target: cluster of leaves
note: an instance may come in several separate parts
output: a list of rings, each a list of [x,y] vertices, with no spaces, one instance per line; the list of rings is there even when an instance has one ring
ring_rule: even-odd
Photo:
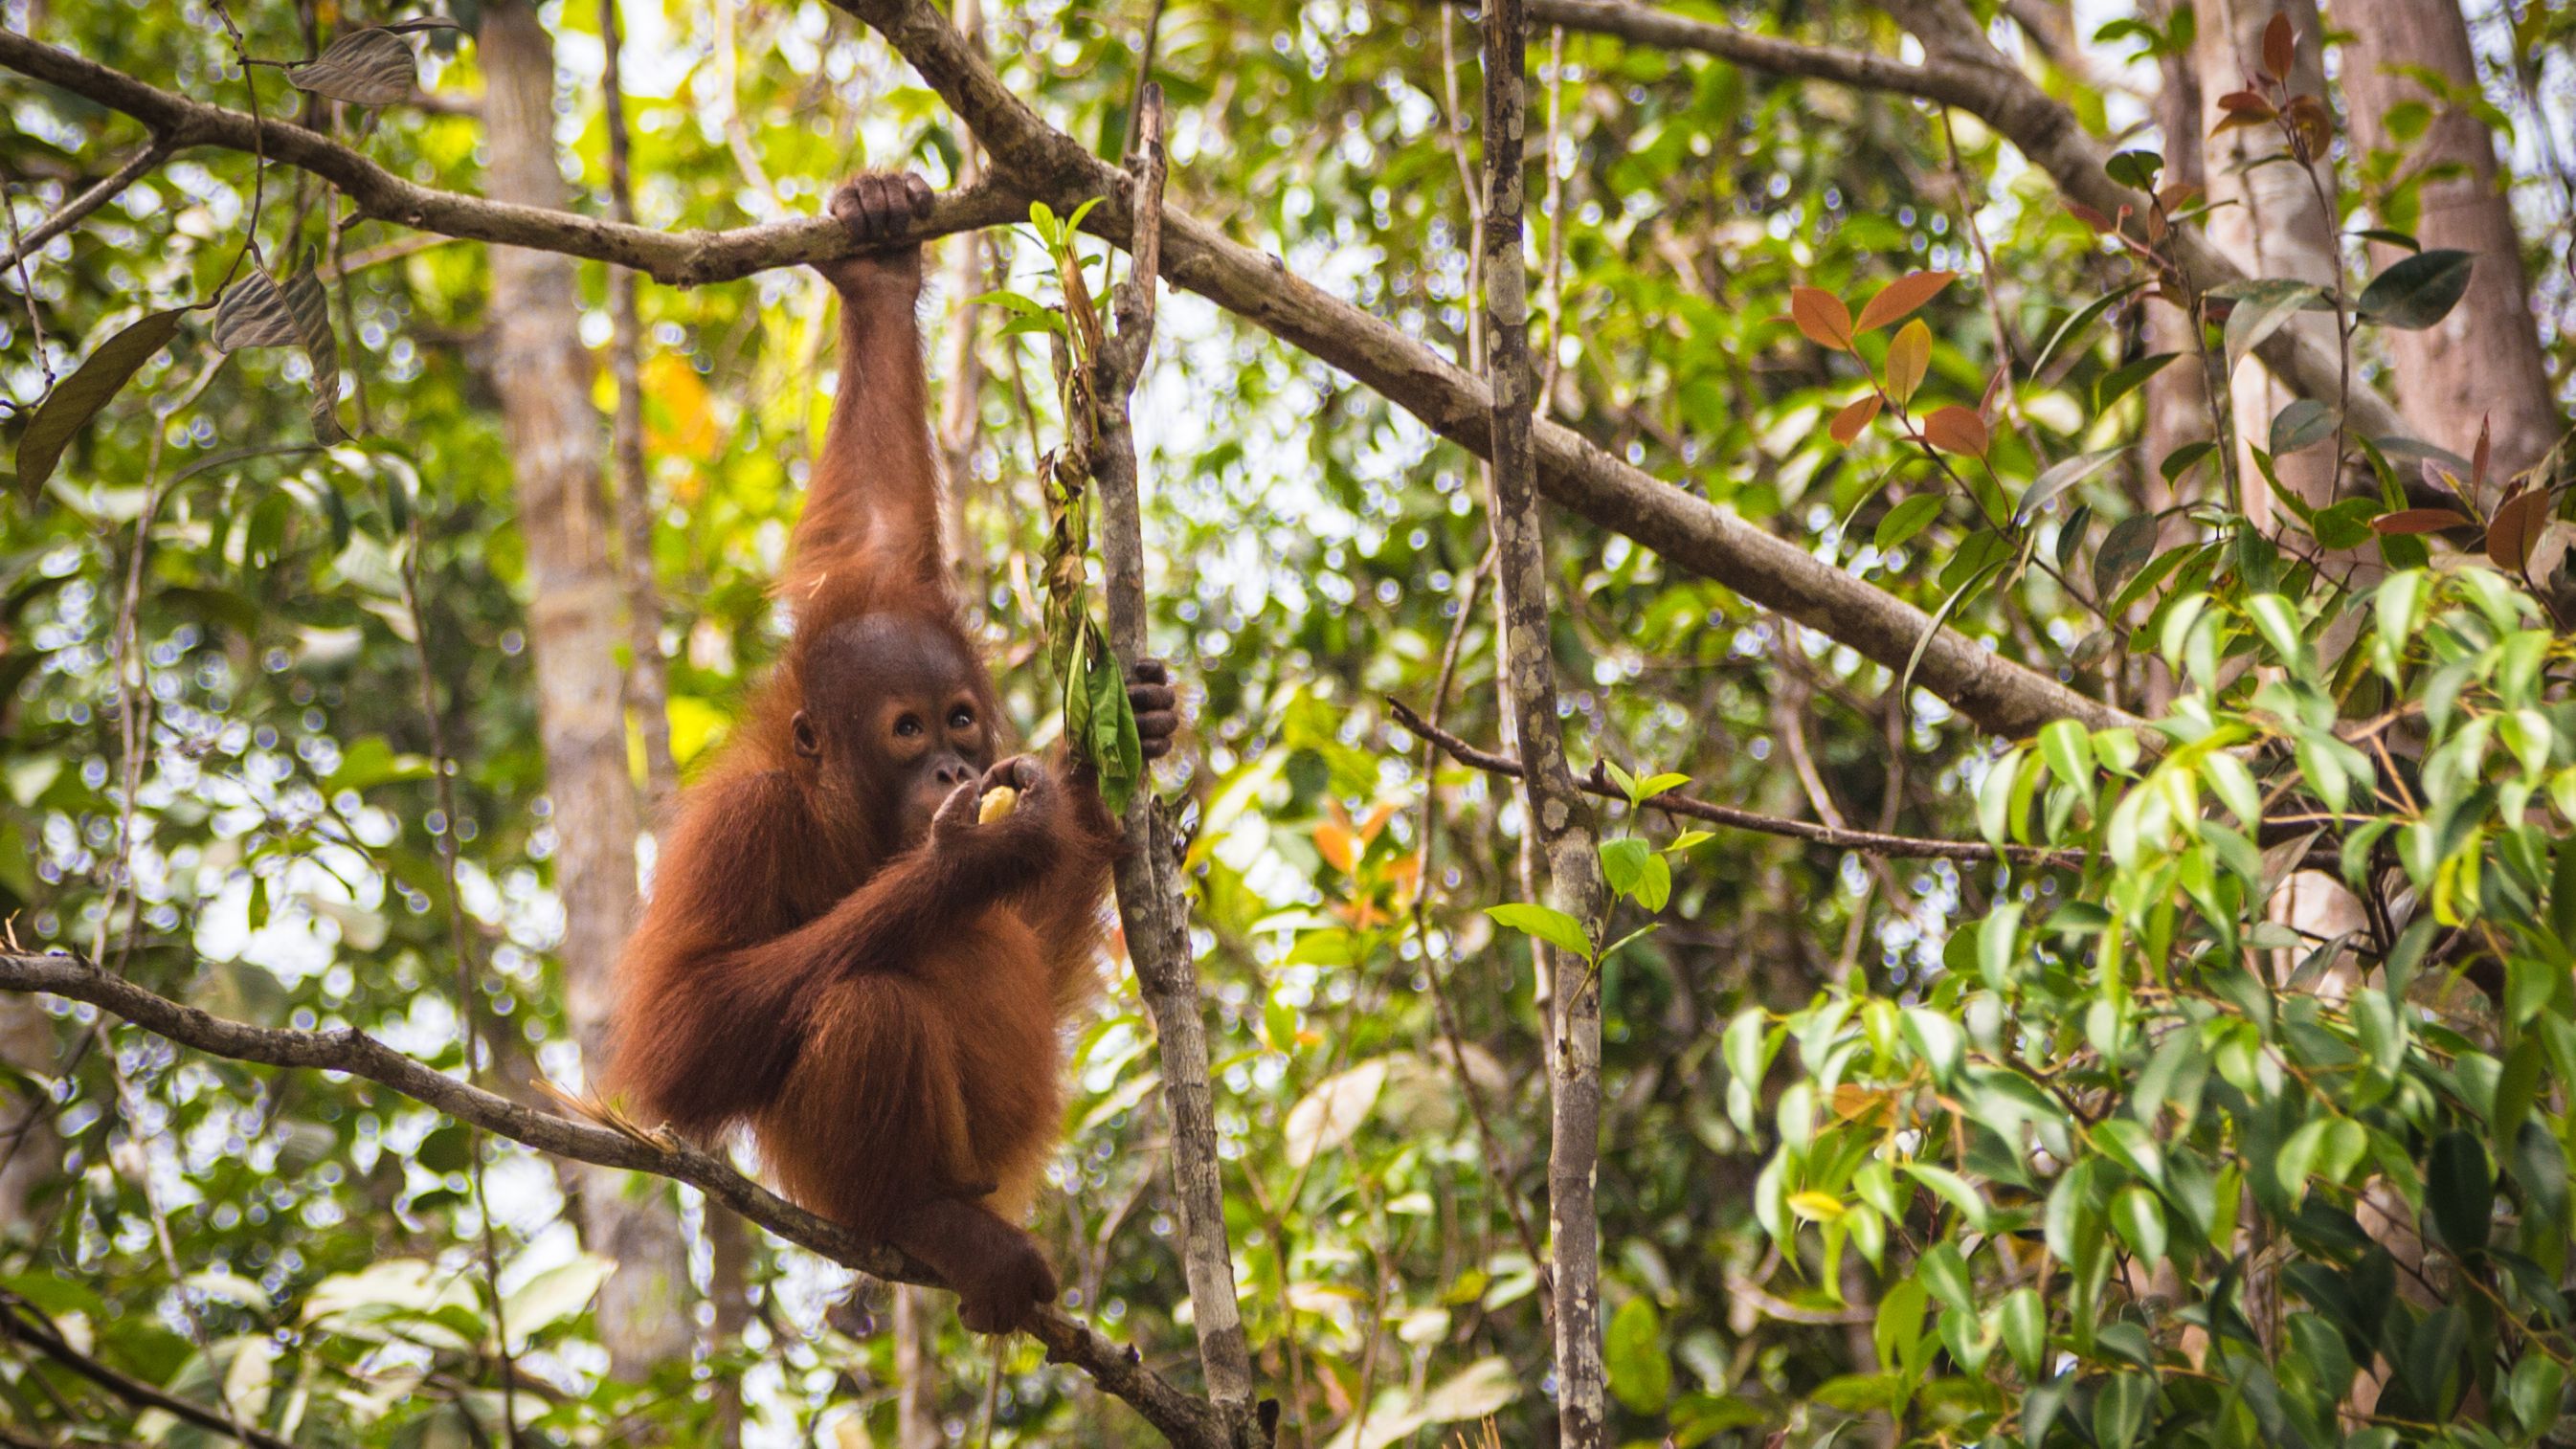
[[[2182,599],[2163,628],[2159,657],[2192,687],[2148,737],[2060,722],[1989,770],[1977,802],[1989,839],[2064,849],[2082,862],[2019,889],[1950,938],[1943,975],[1917,998],[1832,995],[1791,1013],[1742,1012],[1726,1031],[1731,1114],[1748,1135],[1767,1117],[1781,1142],[1756,1185],[1756,1213],[1783,1251],[1814,1253],[1816,1294],[1837,1299],[1844,1251],[1905,1278],[1875,1309],[1881,1368],[1819,1387],[1818,1404],[1883,1411],[1923,1438],[2085,1439],[2109,1449],[2150,1442],[2528,1444],[2557,1429],[2575,1320],[2560,1287],[2572,1240],[2567,1159],[2576,1126],[2553,1084],[2575,1070],[2576,714],[2547,684],[2576,654],[2526,591],[2478,566],[2396,572],[2365,596],[2265,578],[2258,552],[2247,574]],[[2280,905],[2285,884],[2314,896],[2340,886],[2362,908],[2339,928]],[[2359,672],[2390,706],[2364,721],[2341,717],[2336,684]]]

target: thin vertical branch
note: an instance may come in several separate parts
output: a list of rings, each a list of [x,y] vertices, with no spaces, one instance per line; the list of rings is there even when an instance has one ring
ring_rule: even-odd
[[[1252,1411],[1251,1368],[1226,1230],[1207,1046],[1184,887],[1178,871],[1172,820],[1153,790],[1140,787],[1129,803],[1124,822],[1130,846],[1116,866],[1117,897],[1140,988],[1156,1024],[1172,1138],[1175,1187],[1183,1229],[1183,1258],[1207,1391],[1240,1443],[1267,1440]],[[1148,656],[1137,454],[1128,402],[1149,350],[1156,313],[1165,168],[1162,90],[1150,84],[1139,93],[1138,145],[1128,161],[1133,229],[1130,270],[1113,294],[1114,331],[1098,348],[1093,377],[1098,429],[1090,466],[1099,497],[1110,637],[1123,669],[1130,671]]]
[[[1524,227],[1526,15],[1523,0],[1487,0],[1482,23],[1484,76],[1483,201],[1480,231],[1487,368],[1491,393],[1491,520],[1498,563],[1498,595],[1505,627],[1501,673],[1524,760],[1525,837],[1545,902],[1598,936],[1608,904],[1589,809],[1567,766],[1552,659],[1545,539],[1536,488]],[[1599,1248],[1595,1196],[1600,1110],[1600,985],[1597,970],[1555,971],[1547,1052],[1551,1093],[1550,1220],[1560,1444],[1567,1449],[1593,1449],[1604,1442],[1604,1372],[1600,1331]]]
[[[454,788],[455,762],[449,754],[428,643],[430,637],[419,586],[422,545],[418,498],[406,510],[408,534],[400,572],[402,598],[413,636],[418,697],[429,739],[436,801],[443,823],[437,837],[451,943],[456,960],[456,1005],[465,1079],[474,1081],[483,1057],[480,1017],[476,1005],[479,958],[473,950],[459,884],[458,847],[460,820]],[[487,1133],[468,1125],[470,1179],[479,1222],[479,1265],[491,1304],[493,1335],[499,1362],[505,1441],[514,1449],[521,1443],[516,1417],[516,1371],[509,1345],[503,1299],[498,1280],[497,1230],[485,1192]]]
[[[606,276],[612,327],[610,357],[617,398],[612,433],[612,491],[619,530],[632,657],[625,679],[626,704],[641,733],[646,767],[645,809],[648,822],[656,820],[678,786],[669,722],[667,667],[660,643],[662,609],[653,565],[650,490],[642,409],[639,279],[631,269],[610,265]],[[611,219],[623,224],[635,223],[631,167],[631,136],[622,90],[619,0],[600,0],[599,20],[604,49],[603,87]]]
[[[980,565],[983,550],[967,546],[966,504],[981,436],[981,398],[985,374],[979,348],[984,309],[975,299],[985,290],[986,242],[981,230],[968,230],[950,239],[947,289],[953,310],[948,325],[942,396],[936,438],[942,471],[941,522],[944,549],[959,596],[968,603],[970,624],[981,624],[986,607],[987,582]],[[982,149],[971,129],[959,128],[960,159],[954,185],[961,189],[977,185],[985,171]],[[965,43],[979,56],[983,53],[983,18],[980,0],[955,0],[952,19]]]

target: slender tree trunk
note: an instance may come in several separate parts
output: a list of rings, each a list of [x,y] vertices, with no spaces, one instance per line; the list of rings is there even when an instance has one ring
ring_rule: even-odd
[[[2479,84],[2467,26],[2455,0],[2337,0],[2334,17],[2347,36],[2341,76],[2356,141],[2367,149],[2400,152],[2401,175],[2454,166],[2458,174],[2424,180],[2414,233],[2425,249],[2456,248],[2475,256],[2467,293],[2441,324],[2419,331],[2391,330],[2384,335],[2398,406],[2416,436],[2466,455],[2484,419],[2493,429],[2489,505],[2498,482],[2541,461],[2560,432],[2508,198],[2500,186],[2492,136],[2477,114],[2434,98],[2404,67],[2422,67],[2474,95]],[[2402,141],[2388,131],[2388,113],[2407,100],[2431,105],[2435,119],[2419,138]],[[2374,264],[2382,268],[2405,255],[2402,249],[2374,242]]]
[[[2220,118],[2216,98],[2241,89],[2260,72],[2264,33],[2274,14],[2287,15],[2296,35],[2295,62],[2287,82],[2295,92],[2324,93],[2319,17],[2314,0],[2208,0],[2199,7],[2194,60],[2200,84],[2211,214],[2206,228],[2213,244],[2252,278],[2295,278],[2331,288],[2340,270],[2337,221],[2318,197],[2334,198],[2334,179],[2328,166],[2304,167],[2288,157],[2282,137],[2271,127],[2240,128],[2209,137]],[[2231,383],[2247,515],[2267,529],[2275,509],[2248,450],[2265,443],[2272,418],[2296,396],[2257,361],[2240,364]],[[2277,461],[2279,482],[2312,504],[2326,502],[2333,485],[2333,449],[2319,446]],[[2335,347],[2333,315],[2308,311],[2288,325],[2310,331],[2322,346]]]
[[[626,680],[626,702],[642,740],[646,767],[646,818],[654,822],[678,786],[669,725],[667,671],[660,640],[662,605],[655,574],[652,547],[652,502],[646,450],[640,370],[642,349],[637,274],[613,264],[606,269],[612,325],[611,358],[617,396],[613,433],[614,491],[626,590],[631,658]],[[635,219],[631,175],[631,141],[622,91],[618,0],[601,0],[599,20],[604,41],[604,90],[609,169],[610,219],[631,225]]]
[[[530,578],[529,622],[536,666],[540,729],[556,843],[555,885],[567,918],[560,951],[569,1017],[585,1055],[596,1061],[608,1012],[610,971],[636,903],[637,805],[629,770],[618,649],[625,591],[609,557],[609,524],[600,468],[605,428],[591,400],[592,360],[580,345],[573,263],[557,254],[494,246],[491,250],[494,385],[501,397]],[[668,1184],[652,1180],[630,1198],[626,1172],[586,1172],[581,1196],[586,1244],[620,1264],[594,1309],[614,1375],[630,1382],[690,1349],[686,1249]],[[494,0],[484,6],[479,49],[487,80],[491,196],[497,200],[561,209],[567,197],[553,137],[555,76],[550,38],[525,0]]]
[[[2166,483],[2160,471],[2162,461],[2178,448],[2211,436],[2211,417],[2203,384],[2193,320],[2178,306],[2152,298],[2145,303],[2146,347],[2150,354],[2178,353],[2177,360],[2152,376],[2145,385],[2146,445],[2142,503],[2161,510],[2189,496]],[[2154,115],[2162,139],[2163,183],[2207,187],[2203,145],[2203,91],[2191,57],[2177,54],[2162,57]],[[2169,20],[2175,7],[2167,4],[2159,18]]]
[[[1527,354],[1527,268],[1523,244],[1525,80],[1527,21],[1522,0],[1487,0],[1482,23],[1484,84],[1483,195],[1480,241],[1486,351],[1492,398],[1491,520],[1497,551],[1499,597],[1505,624],[1503,679],[1525,766],[1523,791],[1525,822],[1546,903],[1598,936],[1608,905],[1590,813],[1567,764],[1553,671],[1545,541],[1532,433],[1534,378]],[[1551,1092],[1550,1216],[1559,1442],[1566,1449],[1592,1449],[1607,1442],[1595,1188],[1601,1103],[1599,978],[1586,962],[1558,961],[1546,1051]]]

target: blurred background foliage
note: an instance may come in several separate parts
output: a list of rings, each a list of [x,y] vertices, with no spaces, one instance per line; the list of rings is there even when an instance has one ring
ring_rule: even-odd
[[[336,216],[311,182],[280,168],[263,182],[261,255],[324,252],[356,443],[312,446],[302,360],[278,349],[216,355],[197,317],[84,434],[41,494],[0,508],[0,914],[24,946],[94,952],[154,989],[257,1023],[357,1025],[438,1066],[459,1062],[437,841],[453,835],[508,1071],[578,1081],[551,949],[561,929],[526,616],[528,574],[490,378],[484,249]],[[1393,728],[1384,696],[1443,713],[1445,727],[1490,747],[1500,731],[1476,464],[1379,398],[1192,297],[1172,295],[1142,393],[1156,642],[1190,683],[1193,730],[1165,785],[1186,795],[1231,1221],[1258,1370],[1294,1444],[1428,1442],[1491,1415],[1508,1443],[1546,1440],[1549,1347],[1511,1199],[1542,1228],[1546,1110],[1529,953],[1478,908],[1519,896],[1512,796]],[[1553,415],[1630,460],[1931,611],[1996,536],[1965,497],[1883,529],[1932,472],[1886,427],[1847,447],[1826,432],[1859,374],[1788,321],[1792,285],[1862,299],[1909,271],[1964,273],[1929,309],[1929,400],[1976,405],[1997,366],[2133,275],[2015,154],[1965,114],[1542,29],[1533,98],[1534,338]],[[1841,1255],[1863,1149],[1818,1165],[1871,1104],[1730,1065],[1728,1025],[1793,1012],[1807,1072],[1858,1031],[1880,1076],[1948,1082],[1959,1044],[1891,1034],[1899,1006],[1962,1017],[1977,979],[2024,1011],[2083,1014],[2085,993],[2058,973],[1975,975],[2000,901],[2077,936],[2058,902],[2111,888],[2080,875],[1898,860],[1731,831],[1674,849],[1662,930],[1606,962],[1603,1269],[1618,1433],[1648,1443],[1992,1432],[1961,1346],[1939,1426],[1909,1415],[1930,1333],[1886,1305],[1951,1300],[1914,1255],[1964,1229],[1882,1213],[1904,1252]],[[474,1265],[483,1229],[461,1129],[372,1085],[191,1057],[89,1012],[6,1002],[0,1285],[105,1362],[308,1443],[483,1443],[500,1397]],[[1435,4],[1170,0],[1155,68],[1172,99],[1174,201],[1453,357],[1472,352],[1473,20]],[[1848,650],[1562,513],[1552,515],[1557,646],[1577,755],[1688,775],[1690,793],[1776,815],[1972,840],[2003,748]],[[767,595],[825,408],[828,290],[787,271],[700,289],[643,289],[645,419],[673,743],[683,769],[719,740],[783,636]],[[762,1242],[751,1324],[638,1382],[609,1377],[588,1307],[599,1278],[546,1160],[494,1143],[486,1186],[529,1427],[552,1443],[718,1435],[716,1382],[740,1380],[752,1444],[895,1442],[895,1370],[881,1289]],[[625,15],[637,209],[646,226],[713,229],[808,213],[851,170],[906,166],[951,185],[964,138],[885,46],[824,6],[637,3]],[[1068,1140],[1039,1226],[1081,1309],[1170,1369],[1190,1359],[1149,1032],[1131,982],[1119,980],[1072,1047]],[[0,283],[0,378],[17,416],[124,322],[215,295],[246,238],[253,159],[200,149],[153,174]],[[1036,617],[1036,453],[1061,435],[1042,336],[1002,335],[987,307],[967,518],[986,630],[1025,735],[1053,737]],[[2121,307],[2013,393],[1990,460],[2015,494],[2052,459],[2123,448],[2032,526],[2083,580],[2109,522],[2162,506],[2140,393],[2115,379],[2145,351],[2139,312]],[[2553,379],[2576,362],[2564,97],[2576,10],[2527,0],[2475,20]],[[208,5],[9,0],[9,26],[190,96],[279,114],[296,100],[272,69],[244,69]],[[988,15],[988,46],[1012,88],[1108,155],[1121,149],[1144,5],[1071,0]],[[1964,602],[1951,622],[2002,652],[2136,709],[2194,685],[2036,568]],[[937,1303],[940,1415],[967,1433],[996,1370],[995,1441],[1132,1443],[1147,1431],[1023,1340],[992,1366]],[[467,192],[483,186],[475,46],[444,31],[423,37],[425,101],[349,117],[342,133],[398,175]],[[131,122],[7,74],[0,155],[26,226],[139,143]],[[2077,49],[2027,60],[2099,133],[2139,135],[2157,68],[2089,5]],[[203,1439],[1,1354],[0,1414],[46,1442]],[[579,209],[607,196],[595,10],[545,9],[558,48],[560,149]],[[1695,9],[1754,29],[1894,53],[1901,32],[1867,6],[1781,1]],[[302,58],[311,36],[412,12],[250,0],[230,12],[252,57]],[[425,655],[460,771],[456,820],[437,808],[419,684]],[[1053,299],[1043,254],[1020,228],[979,287]],[[1984,1258],[1958,1304],[1996,1335],[2019,1268]],[[120,709],[114,635],[129,592],[145,709]],[[1776,1164],[1793,1090],[1837,1121]],[[603,270],[583,264],[585,345],[609,341]],[[961,296],[934,258],[933,347]],[[1604,834],[1671,832],[1621,805]],[[2084,843],[2073,803],[2043,838]]]

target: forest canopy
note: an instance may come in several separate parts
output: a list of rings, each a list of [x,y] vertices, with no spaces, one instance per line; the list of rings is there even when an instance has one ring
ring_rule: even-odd
[[[2576,461],[2576,11],[2559,0],[1882,0],[1866,3],[553,0],[0,0],[0,1445],[1475,1445],[2518,1446],[2569,1441],[2576,1143]],[[787,1202],[741,1143],[687,1141],[598,1090],[619,953],[656,885],[679,794],[746,732],[796,617],[778,582],[835,403],[837,187],[863,171],[920,177],[929,429],[952,589],[1017,742],[1093,769],[1127,837],[1097,997],[1063,1034],[1063,1129],[1029,1226],[1064,1290],[1024,1335],[969,1334],[927,1263]],[[1151,762],[1120,680],[1164,660],[1187,718],[1171,757]]]

